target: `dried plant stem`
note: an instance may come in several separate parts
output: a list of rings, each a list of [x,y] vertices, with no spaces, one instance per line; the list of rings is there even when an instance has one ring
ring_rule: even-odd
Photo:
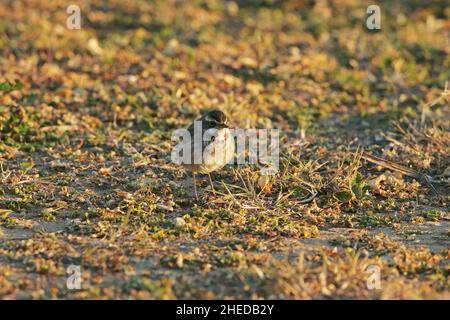
[[[439,195],[439,194],[431,182],[431,178],[426,175],[418,173],[417,171],[411,169],[393,162],[364,152],[363,151],[360,157],[368,161],[389,169],[394,171],[399,172],[405,175],[416,179],[420,181],[429,185],[435,193]]]

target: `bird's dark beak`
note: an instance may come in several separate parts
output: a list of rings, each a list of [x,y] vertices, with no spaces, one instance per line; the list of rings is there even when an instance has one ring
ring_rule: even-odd
[[[224,124],[226,123],[220,123],[222,124],[218,124],[218,128],[229,128],[228,125]]]

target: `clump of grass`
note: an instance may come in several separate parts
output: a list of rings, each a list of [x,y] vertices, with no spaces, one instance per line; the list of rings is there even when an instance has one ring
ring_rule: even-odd
[[[8,216],[14,211],[5,209],[0,209],[0,224],[1,224],[6,227],[9,228],[13,227],[18,224],[15,218]]]
[[[0,91],[4,92],[5,93],[9,93],[15,90],[19,90],[23,88],[23,84],[18,80],[16,80],[14,84],[12,84],[9,82],[4,82],[0,83]]]
[[[431,211],[426,211],[422,213],[422,216],[428,221],[438,221],[444,216],[443,212],[442,212],[438,210],[429,210]]]

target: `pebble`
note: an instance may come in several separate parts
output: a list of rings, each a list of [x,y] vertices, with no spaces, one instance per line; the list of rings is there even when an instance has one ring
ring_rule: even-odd
[[[178,228],[182,228],[186,226],[186,223],[184,219],[180,217],[176,217],[175,220],[175,227]]]

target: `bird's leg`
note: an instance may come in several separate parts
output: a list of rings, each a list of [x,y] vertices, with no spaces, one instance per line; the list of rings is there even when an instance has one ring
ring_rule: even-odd
[[[197,192],[196,179],[195,172],[192,172],[193,178],[194,190],[197,202],[198,201],[199,201],[198,193]]]
[[[208,175],[211,187],[214,195],[216,194],[215,190],[211,177],[210,173],[208,171]]]

